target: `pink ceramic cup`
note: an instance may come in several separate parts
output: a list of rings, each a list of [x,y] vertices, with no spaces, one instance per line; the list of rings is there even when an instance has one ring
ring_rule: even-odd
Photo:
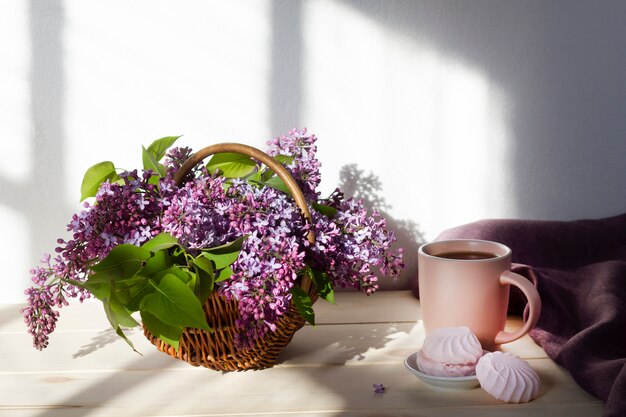
[[[510,271],[511,263],[511,250],[503,244],[481,240],[448,240],[432,242],[421,246],[418,251],[419,289],[423,323],[427,334],[438,327],[457,326],[467,326],[472,330],[486,350],[495,350],[499,345],[519,339],[535,326],[541,312],[541,301],[536,289],[527,279]],[[504,332],[507,315],[508,299],[510,285],[514,285],[521,289],[528,300],[529,308],[528,317],[522,328],[514,332]],[[479,259],[466,259],[471,257]]]

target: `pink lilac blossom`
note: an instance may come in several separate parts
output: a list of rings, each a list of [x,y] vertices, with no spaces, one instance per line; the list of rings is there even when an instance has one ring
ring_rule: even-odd
[[[167,154],[165,162],[169,174],[156,186],[150,182],[152,172],[146,171],[140,176],[134,171],[121,174],[123,184],[105,182],[101,185],[93,205],[85,203],[84,210],[73,216],[68,228],[73,234],[69,241],[60,239],[56,258],[44,258],[45,266],[31,270],[34,287],[26,291],[29,303],[23,312],[36,349],[44,349],[48,344],[48,336],[55,328],[59,314],[57,309],[67,304],[67,298],[79,297],[81,301],[91,294],[64,281],[68,279],[83,281],[89,276],[89,265],[105,257],[114,246],[124,243],[139,245],[161,232],[167,232],[176,237],[181,245],[191,252],[220,245],[246,235],[239,257],[232,265],[233,275],[219,284],[217,291],[226,298],[238,301],[239,311],[237,345],[244,348],[253,346],[257,339],[276,329],[276,324],[291,304],[291,288],[296,284],[299,272],[307,265],[326,272],[334,285],[357,288],[369,295],[377,289],[377,274],[396,276],[402,268],[402,249],[393,250],[391,246],[395,239],[393,233],[386,230],[385,220],[376,212],[368,213],[361,201],[346,199],[338,189],[328,199],[320,200],[316,189],[320,182],[320,164],[316,157],[316,137],[295,129],[268,142],[270,155],[284,155],[294,158],[287,166],[310,203],[323,203],[338,211],[332,218],[312,210],[313,224],[304,221],[298,208],[290,197],[270,187],[261,187],[241,179],[231,180],[228,188],[223,177],[209,175],[204,167],[196,167],[179,187],[171,179],[191,153],[189,148],[174,148]],[[310,244],[306,237],[311,227],[316,232],[315,244]]]

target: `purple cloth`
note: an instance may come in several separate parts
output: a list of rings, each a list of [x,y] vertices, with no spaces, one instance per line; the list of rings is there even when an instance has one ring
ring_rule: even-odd
[[[562,222],[554,221],[484,220],[444,231],[437,239],[471,238],[498,241],[510,247],[513,252],[514,271],[525,276],[535,284],[542,299],[542,312],[536,327],[530,335],[555,362],[568,369],[575,380],[584,389],[606,403],[604,417],[626,417],[626,214],[605,219]],[[510,313],[522,314],[525,301],[520,292],[511,290]]]

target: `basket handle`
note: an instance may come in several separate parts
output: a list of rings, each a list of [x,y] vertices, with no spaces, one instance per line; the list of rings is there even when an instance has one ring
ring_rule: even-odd
[[[228,152],[237,153],[249,156],[263,163],[275,172],[283,181],[290,191],[296,203],[306,220],[312,224],[312,218],[304,196],[290,172],[280,163],[266,153],[255,148],[247,145],[236,143],[218,143],[201,149],[189,157],[175,174],[174,179],[175,183],[180,187],[186,175],[200,162],[207,157],[214,154]],[[308,241],[313,244],[315,240],[314,230],[310,230],[307,236]]]

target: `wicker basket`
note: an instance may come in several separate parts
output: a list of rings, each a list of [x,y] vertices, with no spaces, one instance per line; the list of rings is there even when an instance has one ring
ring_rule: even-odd
[[[214,291],[203,306],[208,325],[213,329],[213,333],[198,329],[187,328],[183,331],[178,350],[151,334],[144,325],[144,334],[157,349],[177,359],[185,361],[194,366],[202,366],[219,371],[237,371],[272,367],[276,362],[278,355],[289,343],[297,330],[303,327],[305,322],[293,304],[288,311],[279,321],[275,332],[270,332],[264,337],[258,340],[252,349],[237,349],[234,344],[234,337],[237,331],[235,321],[239,316],[237,301],[228,301]],[[233,143],[224,143],[203,148],[186,161],[175,176],[176,184],[181,185],[189,171],[208,156],[218,153],[227,152],[239,153],[252,157],[268,166],[282,179],[291,192],[304,217],[311,222],[311,216],[303,194],[290,174],[281,164],[265,153],[255,148],[245,145]],[[317,297],[314,286],[307,277],[299,277],[299,284],[315,301]],[[314,235],[311,231],[308,236],[309,242],[314,242]]]

